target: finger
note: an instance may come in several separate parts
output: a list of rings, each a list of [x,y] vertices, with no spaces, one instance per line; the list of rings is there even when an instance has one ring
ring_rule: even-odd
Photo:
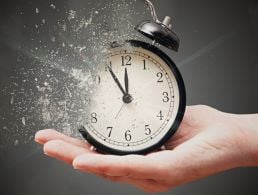
[[[44,146],[44,153],[49,156],[65,162],[69,164],[72,164],[73,161],[76,157],[85,153],[88,153],[93,152],[85,148],[79,147],[70,143],[65,142],[61,140],[54,140],[47,142]]]
[[[49,129],[45,130],[42,130],[37,132],[35,136],[35,140],[37,143],[44,144],[49,141],[54,140],[62,140],[66,142],[80,147],[84,147],[88,149],[90,148],[90,145],[84,141],[73,138],[63,134],[55,130]]]
[[[166,171],[164,168],[164,161],[159,161],[159,158],[152,158],[152,155],[146,156],[135,155],[119,156],[110,155],[92,154],[84,154],[79,156],[74,160],[73,165],[76,169],[85,170],[89,172],[96,172],[104,174],[108,176],[129,177],[135,179],[151,179],[164,178]]]

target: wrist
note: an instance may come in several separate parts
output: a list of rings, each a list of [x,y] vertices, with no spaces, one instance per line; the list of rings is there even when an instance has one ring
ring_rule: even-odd
[[[233,120],[234,122],[237,126],[238,135],[237,140],[237,144],[239,148],[241,156],[241,161],[240,166],[258,166],[258,114],[255,114],[251,115],[232,115]]]

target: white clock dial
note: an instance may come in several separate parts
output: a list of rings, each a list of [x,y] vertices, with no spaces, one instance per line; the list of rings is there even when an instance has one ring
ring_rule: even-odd
[[[154,53],[144,48],[131,46],[129,50],[124,47],[119,47],[110,50],[109,67],[104,67],[98,74],[95,89],[90,102],[88,119],[85,125],[89,135],[97,142],[109,148],[120,151],[130,152],[143,150],[149,148],[158,143],[162,140],[170,130],[178,114],[180,99],[179,87],[176,78],[167,63],[160,57]],[[123,100],[125,94],[130,95],[125,102]]]

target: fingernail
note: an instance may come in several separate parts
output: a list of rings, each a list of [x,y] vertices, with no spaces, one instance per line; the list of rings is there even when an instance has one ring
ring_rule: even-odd
[[[74,169],[81,170],[79,169],[84,169],[81,167],[85,164],[78,158],[73,161],[73,165]]]
[[[82,170],[83,168],[77,165],[73,165],[73,169],[76,170]]]

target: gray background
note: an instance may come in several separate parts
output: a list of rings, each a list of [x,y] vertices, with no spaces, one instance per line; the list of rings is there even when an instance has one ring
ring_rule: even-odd
[[[176,0],[160,0],[155,2],[159,13],[172,16],[174,23],[174,28],[180,36],[182,41],[179,54],[169,53],[177,64],[184,78],[187,90],[188,105],[197,104],[206,104],[227,112],[238,113],[258,113],[258,2],[249,0],[229,0],[225,1],[199,0],[190,1]],[[130,186],[112,183],[88,174],[81,173],[62,163],[46,157],[42,153],[41,148],[32,142],[15,146],[9,145],[3,140],[7,136],[15,136],[15,132],[7,133],[0,129],[0,145],[6,145],[0,154],[0,193],[7,195],[16,195],[74,194],[99,194],[104,193],[117,195],[130,194],[145,194]],[[11,76],[15,74],[14,68],[17,63],[18,51],[12,46],[26,42],[30,35],[20,29],[27,20],[34,20],[33,16],[29,17],[24,21],[17,12],[21,10],[33,10],[38,7],[47,14],[48,9],[44,10],[50,3],[67,7],[82,7],[90,0],[62,0],[57,1],[41,0],[10,0],[1,2],[0,11],[0,85],[1,89],[7,86]],[[207,194],[211,195],[224,194],[258,194],[258,168],[242,168],[217,175],[183,186],[165,194],[187,194],[196,195]],[[1,94],[0,111],[1,117],[9,115],[10,110],[9,99]],[[139,18],[133,18],[133,22],[138,23]],[[5,125],[0,123],[0,128]],[[40,123],[37,128],[41,128]]]

